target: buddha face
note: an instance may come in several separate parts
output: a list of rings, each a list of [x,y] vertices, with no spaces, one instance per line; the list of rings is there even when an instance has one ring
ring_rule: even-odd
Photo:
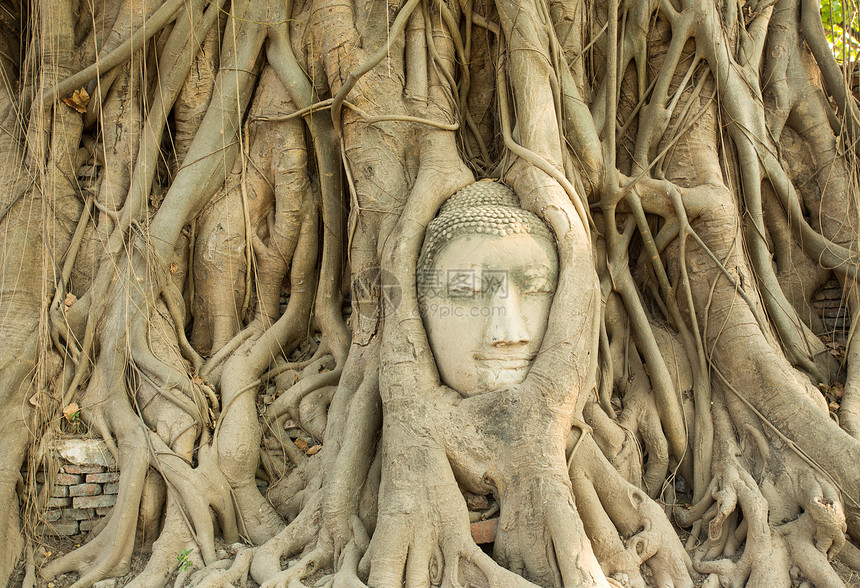
[[[541,346],[557,281],[558,261],[554,244],[544,237],[525,233],[503,235],[467,234],[455,237],[438,252],[433,267],[433,289],[421,284],[423,320],[443,383],[467,397],[516,385],[524,380]]]

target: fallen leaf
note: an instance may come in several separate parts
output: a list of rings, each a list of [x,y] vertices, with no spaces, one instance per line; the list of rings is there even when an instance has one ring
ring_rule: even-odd
[[[63,408],[63,415],[70,423],[79,413],[80,409],[77,403],[73,402]]]
[[[77,297],[72,293],[70,292],[65,295],[64,303],[66,307],[70,307],[77,301]]]
[[[306,454],[310,456],[314,455],[319,452],[322,448],[322,445],[315,445],[307,449]]]
[[[297,438],[294,442],[295,445],[302,451],[307,451],[308,449],[308,445],[303,439],[299,438]]]
[[[88,104],[90,100],[90,97],[84,87],[79,89],[74,91],[70,97],[63,98],[63,102],[78,112],[82,114],[86,113]]]

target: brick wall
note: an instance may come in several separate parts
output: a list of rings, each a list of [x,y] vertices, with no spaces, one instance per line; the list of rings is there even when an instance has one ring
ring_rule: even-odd
[[[37,530],[39,534],[55,536],[70,536],[89,531],[95,527],[101,518],[107,515],[116,501],[119,483],[119,476],[114,459],[103,442],[91,439],[64,439],[56,442],[52,449],[60,464],[59,471],[54,473],[54,488],[47,509]],[[45,472],[37,472],[37,483],[44,483],[47,477]]]
[[[843,291],[842,287],[834,276],[815,294],[813,301],[813,308],[822,319],[829,334],[837,341],[844,344],[850,328],[850,315],[847,303],[843,298]]]

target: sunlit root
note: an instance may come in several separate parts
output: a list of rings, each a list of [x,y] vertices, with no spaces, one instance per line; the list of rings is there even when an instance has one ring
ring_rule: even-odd
[[[692,564],[676,534],[669,531],[672,527],[661,508],[641,490],[627,481],[609,464],[592,439],[586,434],[576,448],[576,452],[570,459],[570,475],[579,511],[582,515],[586,533],[607,576],[617,579],[625,579],[629,586],[645,587],[645,583],[639,567],[644,564],[651,569],[655,583],[660,586],[691,587]]]

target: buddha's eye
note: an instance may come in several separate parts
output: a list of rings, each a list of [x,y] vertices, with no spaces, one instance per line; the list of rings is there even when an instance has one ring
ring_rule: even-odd
[[[550,294],[554,293],[555,287],[552,281],[545,276],[532,276],[526,278],[523,290],[525,294]]]
[[[480,294],[480,290],[470,283],[462,282],[456,283],[448,283],[448,295],[453,298],[473,298]]]

